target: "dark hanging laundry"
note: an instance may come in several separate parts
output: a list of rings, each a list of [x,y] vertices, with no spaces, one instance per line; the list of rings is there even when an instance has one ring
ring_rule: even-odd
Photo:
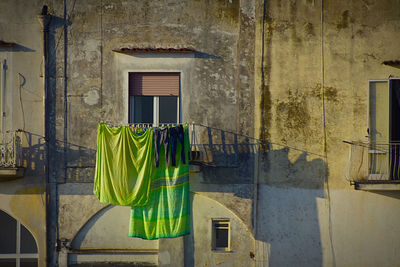
[[[172,127],[170,130],[171,149],[172,165],[172,166],[176,166],[176,157],[175,157],[177,145],[177,141],[179,141],[182,145],[183,148],[184,144],[184,132],[183,127],[184,126],[180,125],[176,127]],[[181,157],[183,164],[186,164],[185,155],[185,153],[183,149],[181,151]]]
[[[178,140],[182,144],[182,148],[184,144],[184,130],[182,124],[174,127],[160,128],[154,128],[154,133],[155,155],[155,166],[158,167],[159,165],[159,157],[160,149],[162,144],[164,145],[165,155],[166,162],[169,167],[172,163],[172,166],[176,166],[176,153]],[[185,152],[183,148],[181,151],[181,157],[183,164],[186,164]],[[170,161],[172,156],[172,162]]]
[[[165,158],[168,166],[169,165],[170,165],[169,145],[169,139],[170,141],[169,133],[169,129],[168,127],[166,128],[155,128],[154,130],[154,134],[155,154],[155,166],[158,167],[159,165],[159,155],[161,144],[164,144],[165,154]]]

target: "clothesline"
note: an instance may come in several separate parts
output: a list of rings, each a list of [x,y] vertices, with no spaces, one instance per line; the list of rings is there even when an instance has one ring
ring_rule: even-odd
[[[117,128],[123,126],[125,126],[137,128],[145,128],[143,129],[149,128],[162,127],[166,127],[170,126],[170,127],[182,125],[186,124],[189,128],[191,137],[190,138],[190,146],[192,147],[196,145],[196,144],[195,123],[163,123],[156,125],[158,124],[150,123],[139,123],[119,124],[114,124],[110,122],[102,121],[98,122],[104,124],[107,126],[111,128]]]
[[[139,127],[148,128],[155,127],[159,127],[176,126],[186,124],[190,126],[194,126],[196,124],[192,123],[158,123],[160,124],[152,123],[139,123],[117,124],[105,121],[100,121],[100,123],[102,123],[112,128],[117,128],[121,126],[128,126]]]

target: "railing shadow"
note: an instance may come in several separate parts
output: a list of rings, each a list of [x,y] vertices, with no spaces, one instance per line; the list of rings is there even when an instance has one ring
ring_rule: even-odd
[[[254,180],[254,166],[260,144],[256,139],[252,138],[232,132],[210,127],[199,125],[191,125],[189,135],[191,143],[191,148],[193,157],[190,164],[201,166],[202,174],[202,183],[231,184],[253,184]]]
[[[55,158],[57,174],[57,183],[92,183],[94,179],[94,172],[96,156],[96,150],[91,148],[70,143],[65,143],[61,140],[56,140],[56,153],[54,154]],[[44,136],[25,131],[19,130],[18,132],[18,140],[20,140],[21,157],[17,160],[20,162],[19,167],[25,168],[24,177],[44,177],[45,173],[45,167],[47,163],[46,158],[46,142]],[[65,166],[64,161],[65,157],[67,157],[68,166]],[[67,147],[66,154],[64,149],[65,145]]]
[[[257,166],[259,166],[258,182],[280,187],[294,187],[316,189],[323,188],[323,179],[327,170],[321,156],[302,150],[278,144],[268,143],[261,144],[259,140],[232,132],[205,126],[190,125],[189,137],[191,145],[191,152],[190,165],[200,165],[202,183],[229,184],[254,184]],[[71,143],[66,143],[62,140],[56,140],[57,181],[61,183],[94,183],[94,171],[96,160],[96,149],[91,148]],[[21,130],[20,135],[22,150],[22,164],[26,169],[26,176],[43,176],[46,156],[46,143],[43,136]]]

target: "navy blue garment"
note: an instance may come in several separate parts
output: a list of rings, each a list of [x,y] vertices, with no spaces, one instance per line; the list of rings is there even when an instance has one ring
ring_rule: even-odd
[[[170,161],[169,144],[170,138],[169,129],[167,128],[155,128],[154,130],[154,134],[153,139],[154,137],[155,151],[155,166],[158,167],[159,165],[159,155],[161,144],[164,144],[165,154],[165,158],[168,165],[169,165]]]
[[[183,126],[181,125],[177,126],[170,129],[170,134],[171,152],[172,162],[172,166],[176,166],[176,154],[177,144],[178,140],[180,142],[182,146],[181,153],[181,157],[183,164],[186,164],[185,154],[184,143],[184,133]]]

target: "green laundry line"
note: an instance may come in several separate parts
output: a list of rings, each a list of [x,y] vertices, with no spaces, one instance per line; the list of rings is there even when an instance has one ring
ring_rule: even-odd
[[[117,205],[131,206],[131,213],[129,229],[129,236],[147,239],[168,238],[180,236],[190,233],[190,202],[188,157],[189,147],[188,126],[184,124],[184,147],[178,142],[176,153],[176,166],[167,166],[165,157],[164,149],[162,145],[159,152],[159,167],[155,168],[154,159],[154,150],[153,129],[148,129],[141,134],[135,134],[128,126],[122,126],[118,128],[110,128],[103,124],[99,124],[98,131],[98,146],[94,187],[94,192],[101,202]],[[180,155],[183,148],[185,152],[186,164],[183,163]]]

